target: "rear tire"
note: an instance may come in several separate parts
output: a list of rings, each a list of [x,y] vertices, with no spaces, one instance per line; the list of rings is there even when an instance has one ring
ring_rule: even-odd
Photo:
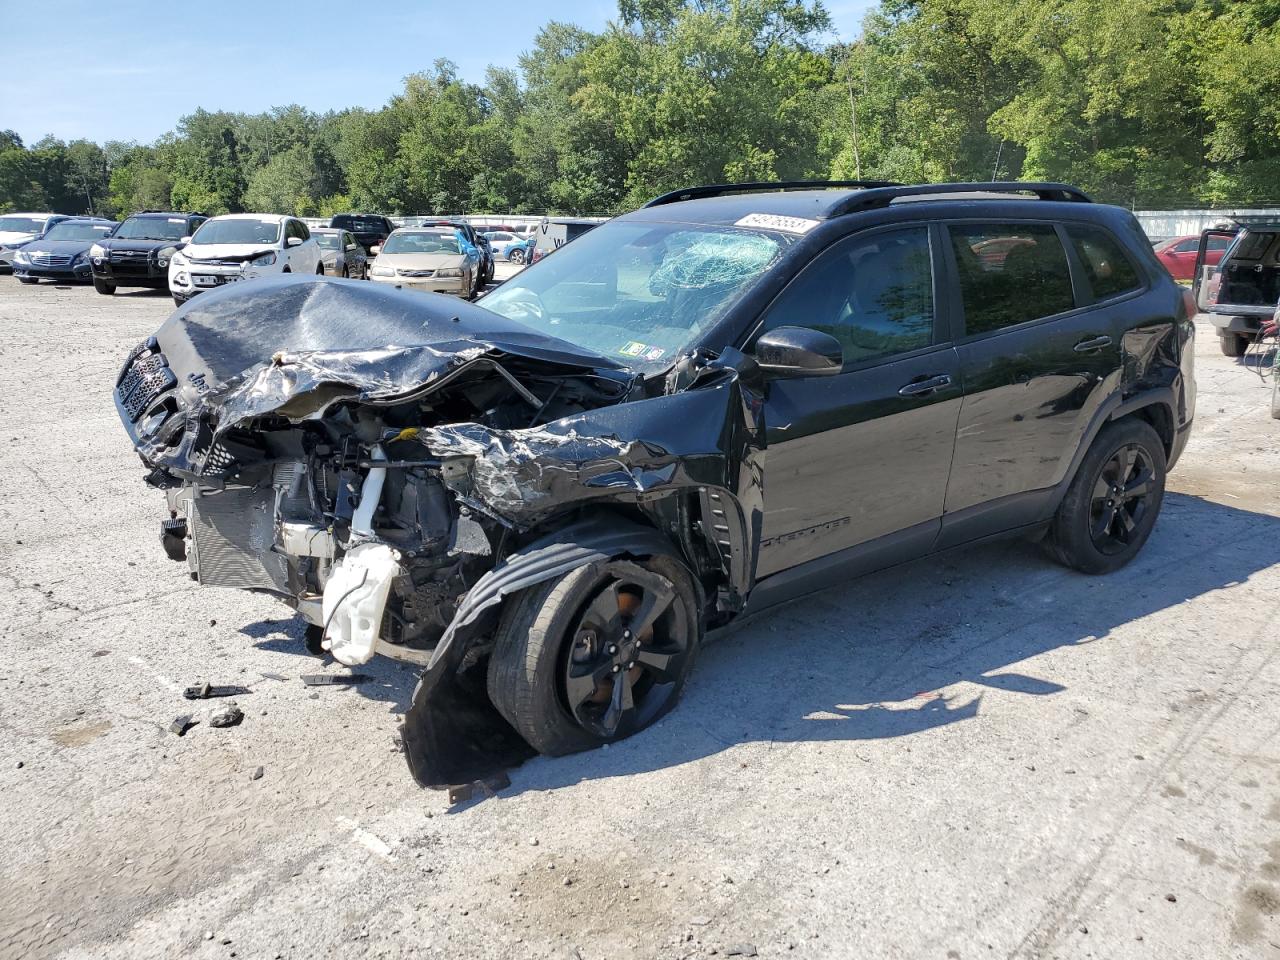
[[[1230,357],[1237,358],[1245,356],[1250,340],[1242,335],[1234,333],[1222,333],[1220,337],[1220,345],[1223,355]]]
[[[1128,563],[1142,549],[1158,517],[1165,487],[1166,457],[1163,441],[1149,424],[1133,416],[1105,425],[1088,450],[1054,518],[1045,544],[1058,562],[1088,574],[1110,573]]]
[[[114,295],[117,289],[116,285],[99,279],[95,277],[92,282],[97,293],[104,295]]]
[[[702,632],[695,585],[684,565],[673,557],[657,556],[640,561],[616,560],[584,566],[510,597],[499,623],[487,675],[488,694],[497,709],[530,745],[545,755],[565,755],[624,738],[651,725],[675,705],[692,668]],[[646,610],[657,610],[645,627]],[[604,608],[610,608],[618,614],[609,620]],[[634,637],[627,626],[638,625]]]
[[[524,252],[521,250],[513,250],[508,255],[508,260],[513,263],[519,265],[524,263]]]

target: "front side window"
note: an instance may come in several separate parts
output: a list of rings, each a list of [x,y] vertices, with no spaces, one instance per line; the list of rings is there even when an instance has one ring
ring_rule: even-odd
[[[1079,260],[1083,265],[1085,274],[1090,283],[1095,300],[1106,300],[1138,289],[1142,283],[1136,270],[1121,250],[1117,241],[1106,232],[1096,227],[1077,225],[1069,225],[1066,230],[1074,246]]]
[[[279,240],[281,232],[281,223],[274,220],[263,220],[244,218],[222,220],[210,220],[200,227],[192,239],[192,244],[274,244]]]
[[[486,297],[481,305],[495,313],[619,362],[631,369],[658,369],[670,365],[699,335],[710,329],[773,264],[796,238],[786,235],[718,226],[677,223],[618,222],[602,226],[531,267]]]
[[[1067,256],[1054,227],[1039,224],[985,223],[952,225],[948,228],[956,261],[964,310],[966,336],[978,335],[1064,312],[1075,307]]]
[[[768,312],[761,332],[783,326],[809,327],[831,335],[841,343],[845,364],[853,364],[927,347],[933,342],[934,316],[932,262],[928,228],[923,226],[844,239],[822,254],[789,285]]]

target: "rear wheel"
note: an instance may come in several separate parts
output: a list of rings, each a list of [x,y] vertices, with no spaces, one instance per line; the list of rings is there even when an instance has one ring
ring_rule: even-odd
[[[1166,457],[1162,440],[1149,424],[1136,418],[1126,418],[1105,426],[1086,454],[1054,518],[1048,541],[1051,552],[1061,563],[1087,573],[1106,573],[1120,568],[1134,558],[1145,543],[1158,517],[1165,487]]]
[[[95,277],[92,282],[95,290],[100,294],[107,295],[113,295],[117,289],[116,285],[99,279]]]
[[[655,722],[675,705],[690,672],[702,633],[693,582],[684,565],[673,558],[658,556],[641,561],[616,560],[589,565],[513,596],[503,612],[488,670],[488,692],[495,706],[529,744],[542,753],[559,756],[628,737]]]
[[[1242,335],[1228,332],[1220,334],[1220,345],[1222,352],[1225,356],[1238,358],[1244,356],[1250,342],[1248,338]]]
[[[508,257],[509,261],[518,265],[523,264],[525,255],[523,250],[516,249],[509,252]]]

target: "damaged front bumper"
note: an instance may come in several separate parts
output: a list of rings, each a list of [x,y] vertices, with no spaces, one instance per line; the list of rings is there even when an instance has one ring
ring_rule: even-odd
[[[478,779],[529,751],[486,700],[482,671],[503,597],[603,557],[677,549],[709,587],[717,609],[732,613],[749,588],[761,511],[760,397],[724,357],[673,388],[644,384],[627,370],[472,305],[375,286],[287,278],[209,294],[183,307],[125,362],[114,393],[120,417],[149,471],[148,482],[166,491],[168,511],[163,536],[169,556],[185,557],[200,583],[267,592],[287,602],[323,634],[322,644],[341,662],[354,665],[384,654],[426,668],[406,717],[404,743],[415,778],[428,787]]]

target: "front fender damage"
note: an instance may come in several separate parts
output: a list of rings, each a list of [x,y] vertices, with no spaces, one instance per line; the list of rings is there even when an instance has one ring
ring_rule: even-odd
[[[681,393],[595,411],[533,431],[494,431],[471,423],[422,431],[419,437],[437,456],[471,458],[467,470],[454,471],[449,482],[465,499],[519,530],[591,505],[640,504],[685,491],[711,487],[727,491],[742,507],[750,545],[758,544],[762,520],[763,435],[760,394],[737,369],[723,362],[713,375]],[[437,788],[487,778],[530,757],[533,752],[489,702],[485,688],[485,660],[504,598],[585,565],[616,558],[678,552],[677,537],[600,509],[579,514],[583,519],[559,526],[506,557],[469,590],[418,683],[403,724],[402,739],[410,769],[420,785]],[[730,586],[743,597],[749,590],[753,562],[743,565],[746,580]],[[661,410],[637,410],[655,403]]]

